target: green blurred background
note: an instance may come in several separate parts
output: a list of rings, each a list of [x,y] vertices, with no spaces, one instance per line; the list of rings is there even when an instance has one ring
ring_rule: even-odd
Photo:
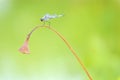
[[[0,80],[89,80],[85,73],[75,58],[67,47],[64,43],[56,34],[45,28],[37,29],[32,35],[29,43],[31,54],[27,55],[22,54],[17,50],[20,48],[29,32],[34,26],[43,24],[39,19],[47,13],[52,14],[64,14],[64,17],[57,19],[51,20],[51,26],[53,27],[65,37],[75,50],[83,62],[89,72],[92,76],[94,80],[120,80],[120,0],[0,0]]]

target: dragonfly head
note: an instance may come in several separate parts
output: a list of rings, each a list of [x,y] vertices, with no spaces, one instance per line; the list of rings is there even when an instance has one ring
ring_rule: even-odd
[[[45,20],[43,19],[42,17],[40,20],[41,22]]]

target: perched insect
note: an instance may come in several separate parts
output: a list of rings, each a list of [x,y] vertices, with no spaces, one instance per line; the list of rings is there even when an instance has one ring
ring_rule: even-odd
[[[40,21],[47,21],[51,19],[62,17],[64,15],[58,15],[54,14],[54,15],[47,14],[41,18]]]

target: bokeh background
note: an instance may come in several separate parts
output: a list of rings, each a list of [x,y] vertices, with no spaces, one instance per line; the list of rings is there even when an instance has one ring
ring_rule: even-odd
[[[120,80],[120,0],[0,0],[0,80],[89,80],[85,73],[75,58],[67,47],[64,43],[56,34],[45,28],[37,29],[32,35],[29,44],[31,53],[27,55],[19,52],[18,50],[21,46],[30,30],[37,25],[41,25],[43,24],[39,19],[47,13],[52,14],[63,14],[65,16],[57,19],[51,20],[51,26],[59,32],[65,37],[75,50],[83,62],[89,72],[92,76],[94,80]]]

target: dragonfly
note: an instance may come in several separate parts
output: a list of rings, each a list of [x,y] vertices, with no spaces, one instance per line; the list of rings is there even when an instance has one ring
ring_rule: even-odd
[[[59,15],[55,14],[53,15],[47,14],[45,15],[41,18],[40,19],[41,22],[44,22],[45,25],[45,22],[49,22],[49,27],[50,25],[49,19],[50,20],[55,18],[59,18],[63,16],[62,14]]]

